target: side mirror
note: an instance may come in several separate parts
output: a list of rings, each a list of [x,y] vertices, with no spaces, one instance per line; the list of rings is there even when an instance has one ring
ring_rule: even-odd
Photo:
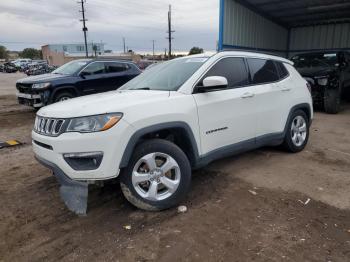
[[[199,86],[198,89],[199,92],[205,92],[223,89],[226,89],[228,86],[228,82],[226,78],[221,76],[208,76],[210,77],[206,77],[203,81],[203,86]]]

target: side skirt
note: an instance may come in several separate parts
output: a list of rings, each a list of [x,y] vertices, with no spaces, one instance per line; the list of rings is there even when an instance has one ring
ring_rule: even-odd
[[[255,139],[251,139],[234,144],[216,149],[200,157],[195,166],[194,169],[198,169],[205,166],[214,161],[223,158],[239,154],[259,148],[265,146],[275,146],[279,145],[283,143],[284,136],[284,132],[276,133],[264,135],[256,138]]]

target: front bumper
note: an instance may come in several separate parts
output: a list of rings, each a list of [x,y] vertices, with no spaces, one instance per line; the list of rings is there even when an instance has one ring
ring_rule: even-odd
[[[24,105],[33,106],[31,107],[38,108],[44,106],[43,99],[43,94],[32,94],[22,93],[18,93],[16,94],[18,101],[18,103]]]
[[[88,190],[88,185],[93,183],[98,180],[106,180],[118,176],[120,162],[130,135],[134,133],[134,128],[125,121],[120,120],[116,126],[104,132],[88,133],[83,134],[79,133],[64,133],[56,137],[45,136],[32,131],[33,149],[36,158],[39,162],[53,171],[54,175],[60,184],[60,195],[68,209],[80,215],[85,215],[87,210]],[[92,152],[96,151],[103,152],[103,158],[98,168],[94,170],[74,170],[64,158],[65,153]]]
[[[38,161],[39,162],[53,171],[53,173],[60,185],[60,195],[65,204],[69,210],[79,215],[85,215],[87,211],[88,191],[88,183],[80,181],[75,181],[71,179],[56,165],[38,156],[35,156]]]
[[[43,135],[32,131],[33,149],[34,153],[39,157],[58,166],[71,180],[88,181],[105,180],[117,177],[119,173],[120,162],[127,144],[131,136],[134,132],[134,128],[125,121],[120,120],[116,126],[106,131],[91,133],[81,133],[75,132],[63,133],[56,137]],[[64,155],[66,154],[83,153],[89,153],[90,152],[100,152],[104,154],[101,162],[97,169],[89,170],[75,169],[65,160]]]

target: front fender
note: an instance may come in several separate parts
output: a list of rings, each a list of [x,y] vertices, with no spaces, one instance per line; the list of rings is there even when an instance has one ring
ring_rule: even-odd
[[[194,154],[195,161],[199,161],[199,153],[196,141],[193,133],[189,125],[184,122],[177,121],[175,122],[161,123],[142,128],[134,133],[131,137],[126,147],[120,164],[120,168],[125,168],[128,164],[134,150],[137,144],[140,140],[140,138],[147,134],[163,130],[176,128],[178,129],[182,129],[185,133],[189,140],[191,148]]]

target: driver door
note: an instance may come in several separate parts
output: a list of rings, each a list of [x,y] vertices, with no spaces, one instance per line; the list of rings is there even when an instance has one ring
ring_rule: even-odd
[[[92,94],[96,93],[109,91],[109,82],[106,76],[105,63],[103,62],[95,61],[97,62],[93,62],[86,66],[80,74],[80,80],[78,81],[77,86],[81,94],[84,95]]]
[[[197,105],[201,140],[202,154],[206,154],[219,148],[236,144],[244,141],[244,147],[249,146],[254,146],[255,142],[256,118],[258,109],[255,105],[254,100],[255,92],[254,87],[249,86],[249,77],[247,67],[244,58],[234,57],[227,57],[220,60],[206,73],[199,83],[201,86],[203,79],[209,76],[220,76],[225,77],[228,81],[228,88],[205,93],[194,93],[193,96]]]

